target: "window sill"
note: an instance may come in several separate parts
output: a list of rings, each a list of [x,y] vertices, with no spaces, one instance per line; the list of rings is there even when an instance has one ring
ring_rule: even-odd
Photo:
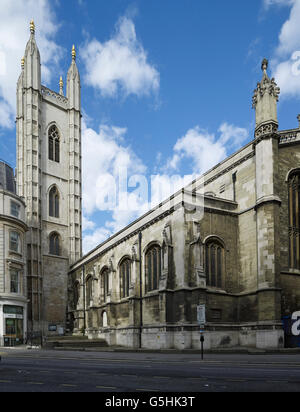
[[[222,294],[227,294],[226,290],[225,290],[221,288],[209,286],[207,286],[207,291],[210,292],[214,292]]]
[[[9,249],[9,254],[12,255],[18,256],[19,258],[23,258],[23,257],[22,253],[16,251],[10,250]]]
[[[159,293],[159,289],[154,289],[156,290],[147,291],[144,296],[145,297],[149,297],[157,295]]]
[[[44,255],[42,256],[48,256],[46,257],[60,259],[68,260],[68,257],[55,255],[48,253],[50,254]]]
[[[16,297],[24,296],[19,292],[9,292],[10,295]]]
[[[298,269],[286,269],[288,270],[283,270],[279,273],[286,275],[299,275],[300,277],[300,270]]]

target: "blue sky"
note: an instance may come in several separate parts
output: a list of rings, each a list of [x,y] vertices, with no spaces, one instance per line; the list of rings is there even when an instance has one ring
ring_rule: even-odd
[[[43,84],[57,92],[60,74],[65,79],[70,62],[72,44],[76,45],[78,67],[81,75],[83,120],[82,142],[83,156],[83,199],[84,253],[131,221],[181,185],[184,181],[205,171],[245,144],[253,138],[255,112],[250,108],[253,91],[261,77],[261,61],[265,57],[270,59],[269,73],[275,77],[282,90],[278,110],[280,129],[296,128],[300,93],[300,0],[205,1],[199,0],[100,0],[96,1],[88,0],[0,0],[2,26],[0,30],[0,157],[15,166],[15,86],[20,69],[20,63],[29,35],[29,21],[34,18],[36,25],[36,36],[42,59]]]

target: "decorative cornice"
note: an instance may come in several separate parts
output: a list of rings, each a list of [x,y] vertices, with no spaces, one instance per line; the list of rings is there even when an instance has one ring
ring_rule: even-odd
[[[278,123],[273,121],[269,121],[271,122],[264,123],[258,126],[255,130],[255,139],[253,144],[254,148],[258,143],[264,139],[269,138],[276,138],[279,142],[280,137],[278,133]]]
[[[282,202],[280,198],[278,196],[274,195],[269,195],[271,196],[265,196],[257,201],[256,205],[255,205],[254,209],[256,212],[258,208],[265,205],[265,204],[270,203],[274,203],[279,205],[280,207],[282,203]]]
[[[41,86],[41,91],[42,97],[46,100],[50,101],[58,105],[63,107],[63,108],[67,109],[68,103],[68,98],[51,90],[44,86]]]

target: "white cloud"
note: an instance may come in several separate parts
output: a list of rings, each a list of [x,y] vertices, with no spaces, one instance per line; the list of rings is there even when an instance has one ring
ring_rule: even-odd
[[[148,95],[152,92],[157,92],[159,88],[160,78],[158,71],[147,62],[147,54],[142,45],[137,38],[133,21],[127,17],[123,17],[118,23],[116,27],[116,31],[113,37],[104,43],[102,43],[95,39],[87,43],[81,50],[81,55],[86,67],[86,72],[85,79],[86,83],[100,90],[102,95],[112,97],[116,95],[121,91],[125,96],[132,94],[139,95]]]
[[[247,129],[238,127],[233,125],[231,125],[225,122],[220,127],[218,131],[220,133],[220,137],[218,141],[222,146],[226,145],[226,151],[228,151],[228,149],[237,149],[246,141],[249,136],[249,133]]]
[[[84,214],[82,217],[82,230],[84,231],[93,230],[95,227],[95,223],[87,218]]]
[[[168,159],[162,170],[166,171],[171,170],[178,171],[181,163],[183,161],[191,160],[191,165],[193,173],[202,174],[221,161],[226,158],[229,149],[237,149],[248,137],[248,130],[224,123],[223,122],[218,131],[221,135],[217,138],[215,134],[209,134],[206,130],[202,129],[198,126],[188,131],[185,136],[184,136],[177,141],[174,147],[174,153],[172,157]]]
[[[107,239],[111,234],[111,233],[108,229],[101,227],[102,228],[97,228],[93,233],[85,234],[83,237],[83,253],[86,254],[98,245]]]
[[[142,161],[136,156],[132,149],[125,144],[125,137],[127,129],[114,126],[100,125],[99,132],[87,127],[84,120],[82,127],[83,185],[83,228],[85,232],[83,238],[83,250],[86,252],[124,227],[143,213],[148,210],[147,195],[139,190],[138,178],[146,180],[145,176],[146,168]],[[101,228],[97,227],[91,216],[98,211],[109,211],[111,215]]]
[[[101,125],[98,133],[92,129],[87,127],[83,121],[82,145],[83,167],[83,207],[86,214],[91,214],[96,210],[114,210],[116,206],[119,187],[126,178],[125,173],[129,176],[133,174],[141,174],[145,173],[146,169],[142,162],[134,153],[131,148],[124,145],[124,137],[127,131],[126,128],[122,128],[113,126]]]
[[[82,148],[83,152],[83,227],[85,231],[83,238],[83,249],[85,253],[98,245],[110,236],[119,231],[151,208],[156,206],[178,190],[188,185],[198,176],[224,159],[227,155],[227,151],[241,146],[248,136],[248,130],[223,122],[218,131],[218,137],[198,127],[189,130],[186,135],[177,141],[173,150],[173,156],[160,168],[163,172],[150,177],[146,175],[147,169],[131,148],[126,146],[125,141],[127,129],[113,126],[101,125],[98,132],[87,127],[84,119],[83,126]],[[93,221],[93,214],[98,211],[108,211],[110,215],[100,229]],[[182,176],[180,168],[184,161],[191,165],[191,175]],[[160,153],[155,161],[162,161]]]
[[[300,43],[299,37],[300,35],[300,27],[299,23],[300,13],[300,0],[295,0],[297,1],[291,2],[292,6],[289,18],[284,24],[281,30],[279,37],[279,44],[275,54],[282,56],[293,53],[295,50],[299,49]]]
[[[273,0],[269,5],[275,5],[273,4],[290,6],[291,9],[289,17],[282,27],[279,35],[278,42],[275,52],[271,60],[272,73],[281,90],[281,97],[300,97],[300,27],[299,23],[300,19],[300,0],[286,1],[287,2]]]
[[[293,4],[293,3],[298,0],[264,0],[263,3],[265,8],[268,9],[272,6],[289,6]]]
[[[53,40],[58,28],[57,19],[51,5],[50,1],[46,0],[0,0],[1,19],[0,32],[0,56],[2,60],[0,71],[0,126],[14,128],[15,104],[15,93],[17,80],[21,70],[21,62],[29,36],[29,22],[34,19],[36,26],[36,35],[38,44],[41,54],[43,79],[48,82],[51,78],[52,72],[48,65],[51,65],[54,70],[61,54],[61,49]]]

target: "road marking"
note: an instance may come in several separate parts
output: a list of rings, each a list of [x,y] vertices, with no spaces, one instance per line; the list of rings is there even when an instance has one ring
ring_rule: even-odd
[[[61,386],[68,387],[77,387],[77,385],[73,384],[61,384]]]
[[[225,381],[232,382],[246,382],[246,380],[244,379],[236,379],[228,378],[224,378]]]
[[[97,389],[116,389],[116,387],[102,386],[96,386]]]
[[[160,376],[153,376],[154,378],[161,379],[169,379],[172,377]]]
[[[136,391],[140,391],[151,392],[159,392],[159,390],[150,389],[146,388],[137,388]]]
[[[203,381],[204,380],[211,379],[213,378],[205,377],[192,377],[187,379],[192,380],[199,380]]]
[[[5,380],[0,380],[0,383],[10,383],[13,381]]]
[[[40,382],[27,382],[27,384],[32,385],[44,385],[44,383]]]

